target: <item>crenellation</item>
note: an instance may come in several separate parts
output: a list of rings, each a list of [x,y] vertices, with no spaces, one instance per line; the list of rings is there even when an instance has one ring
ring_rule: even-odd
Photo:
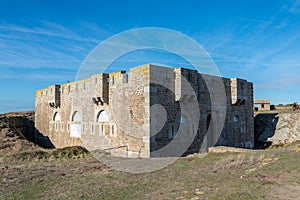
[[[208,134],[208,127],[215,123],[220,123],[215,116],[220,114],[218,108],[212,108],[212,96],[222,95],[222,91],[217,84],[218,77],[205,74],[200,74],[195,70],[180,68],[168,68],[148,64],[130,69],[128,73],[124,71],[96,74],[85,80],[58,85],[53,85],[41,90],[36,90],[36,128],[42,133],[49,137],[53,144],[57,147],[80,145],[88,146],[92,149],[100,149],[119,156],[144,157],[170,156],[174,154],[155,153],[170,143],[175,137],[180,128],[187,136],[195,137],[184,154],[199,152],[203,143],[207,148],[214,145],[214,140],[218,140],[216,145],[223,145],[248,148],[253,148],[254,140],[254,126],[252,109],[253,99],[253,84],[242,79],[221,78],[226,94],[226,114],[224,126],[219,139],[213,127]],[[176,144],[178,148],[183,146],[184,138]],[[201,115],[197,117],[197,108]],[[188,105],[185,109],[180,105]],[[207,133],[209,137],[205,137]]]

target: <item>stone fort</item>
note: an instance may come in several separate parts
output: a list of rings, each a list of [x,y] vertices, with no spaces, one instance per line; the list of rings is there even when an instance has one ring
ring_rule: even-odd
[[[199,73],[195,70],[180,68],[169,68],[148,64],[133,68],[127,73],[123,71],[111,73],[101,73],[93,75],[86,79],[59,85],[52,85],[47,88],[36,91],[36,105],[35,126],[38,131],[49,138],[55,147],[78,146],[87,146],[89,150],[101,150],[111,154],[123,157],[141,157],[146,158],[164,156],[175,156],[171,153],[183,147],[182,155],[198,152],[215,145],[249,148],[254,148],[253,92],[253,84],[242,79],[234,78],[222,78]],[[225,90],[225,120],[220,135],[216,135],[213,126],[209,130],[210,125],[218,122],[212,115],[218,115],[218,110],[214,110],[207,85],[207,81],[214,83],[217,78],[221,79]],[[195,98],[189,94],[191,89],[184,86],[183,79],[187,81],[193,90]],[[164,152],[159,152],[174,141],[178,138],[172,148]],[[188,146],[182,147],[186,139],[192,137],[192,141],[188,143]],[[181,102],[185,102],[186,110],[182,109]],[[176,135],[180,129],[181,137]],[[164,84],[158,84],[154,79]],[[199,115],[194,111],[199,110]]]

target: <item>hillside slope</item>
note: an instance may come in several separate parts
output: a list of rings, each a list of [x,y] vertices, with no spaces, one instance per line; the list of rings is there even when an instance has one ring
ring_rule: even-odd
[[[27,139],[30,139],[29,135],[32,130],[29,129],[30,125],[30,121],[32,121],[32,125],[33,127],[34,112],[21,112],[19,113],[13,113],[1,114],[0,117],[0,156],[7,156],[12,155],[18,152],[38,149],[39,147],[32,142]]]

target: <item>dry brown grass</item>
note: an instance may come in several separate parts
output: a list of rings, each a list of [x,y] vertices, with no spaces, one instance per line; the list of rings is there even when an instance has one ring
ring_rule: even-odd
[[[215,171],[218,170],[238,169],[243,169],[248,168],[255,165],[263,160],[265,156],[264,153],[259,153],[257,154],[234,154],[227,156],[226,156],[215,164],[213,168]]]

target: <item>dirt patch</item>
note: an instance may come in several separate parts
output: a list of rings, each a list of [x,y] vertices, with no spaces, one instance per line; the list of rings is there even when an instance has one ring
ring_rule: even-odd
[[[287,184],[280,187],[276,186],[272,186],[273,192],[271,195],[274,199],[278,199],[293,200],[299,199],[300,195],[300,185]]]

